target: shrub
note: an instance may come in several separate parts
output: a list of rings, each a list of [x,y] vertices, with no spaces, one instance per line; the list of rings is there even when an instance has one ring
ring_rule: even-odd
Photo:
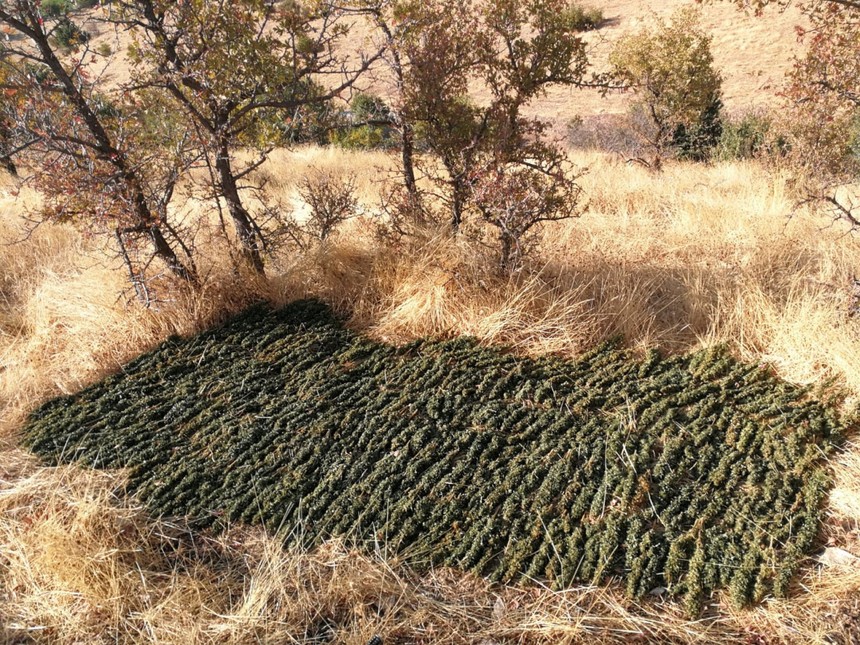
[[[354,119],[359,122],[368,121],[391,121],[391,110],[381,97],[367,93],[358,93],[352,100],[350,105],[352,114]]]
[[[808,28],[799,28],[799,35],[806,37],[807,46],[805,56],[797,58],[784,90],[786,127],[790,144],[789,165],[792,169],[792,186],[801,203],[820,206],[823,215],[841,222],[851,231],[860,232],[860,202],[857,198],[857,183],[860,178],[860,68],[860,5],[856,2],[803,2],[801,8],[806,15]],[[766,0],[759,0],[760,5],[767,4]]]
[[[680,157],[704,158],[720,138],[721,77],[714,67],[710,48],[711,38],[700,29],[698,11],[686,8],[676,12],[668,23],[662,23],[653,31],[645,30],[624,36],[612,51],[610,59],[615,75],[633,88],[639,96],[633,109],[647,116],[647,125],[640,134],[660,155],[673,148]]]
[[[383,32],[388,33],[394,63],[392,71],[398,79],[398,115],[403,134],[402,174],[411,202],[419,206],[407,212],[432,213],[430,202],[441,205],[453,234],[475,221],[475,180],[482,172],[543,164],[544,159],[535,157],[535,147],[546,148],[548,124],[523,114],[523,110],[551,86],[577,86],[583,81],[588,59],[585,42],[578,35],[569,0],[490,0],[474,4],[455,0],[437,0],[393,5],[409,5],[379,19]],[[483,102],[473,101],[468,88],[478,82],[491,90]],[[430,154],[412,155],[416,147],[421,146]],[[416,175],[425,179],[419,189]],[[392,29],[386,22],[404,27]],[[415,148],[411,148],[413,132]]]
[[[591,7],[583,7],[579,5],[573,5],[569,11],[575,29],[583,32],[598,29],[603,23],[605,19],[602,9]]]
[[[37,84],[45,83],[50,77],[50,70],[45,64],[29,63],[30,62],[24,64],[24,69],[27,76],[32,78]]]
[[[811,26],[807,34],[808,48],[806,55],[796,61],[785,94],[790,102],[787,109],[797,164],[826,185],[854,184],[860,176],[860,165],[857,154],[860,128],[860,96],[857,91],[860,81],[860,12],[855,3],[846,3],[848,7],[835,3],[813,3],[808,9]]]
[[[300,109],[290,112],[278,109],[260,110],[253,123],[240,137],[241,141],[250,145],[287,147],[297,144],[306,144],[325,145],[330,143],[330,133],[337,118],[337,113],[328,102],[304,106]]]
[[[513,166],[493,165],[480,175],[473,187],[475,205],[485,222],[496,228],[499,242],[499,269],[505,273],[510,273],[521,268],[525,256],[533,245],[540,226],[549,222],[559,221],[577,216],[581,190],[576,181],[577,177],[562,159],[553,160],[545,156],[541,164],[532,167],[521,165]]]
[[[713,154],[714,158],[724,161],[750,159],[774,155],[782,155],[786,153],[789,145],[786,136],[776,130],[772,119],[767,115],[761,112],[748,112],[737,117],[724,119],[722,134]]]
[[[343,128],[336,130],[332,136],[332,143],[349,150],[367,150],[385,147],[384,142],[385,138],[381,128],[366,125],[355,128]]]
[[[329,171],[314,169],[303,181],[298,193],[310,208],[309,218],[304,230],[320,242],[325,242],[342,223],[355,216],[359,204],[355,195],[355,176],[340,177]]]
[[[717,146],[722,135],[723,129],[721,114],[723,102],[716,94],[707,108],[702,114],[698,122],[690,125],[682,123],[677,126],[672,136],[672,144],[676,150],[679,158],[696,161],[704,161],[711,157],[713,149]]]
[[[87,42],[90,36],[89,33],[83,30],[75,23],[67,17],[62,17],[54,31],[54,36],[58,44],[64,48],[73,49],[79,45]]]
[[[92,99],[92,110],[99,116],[108,119],[117,118],[121,116],[121,110],[113,100],[109,96],[102,94],[93,94]]]
[[[856,160],[860,162],[860,108],[854,112],[849,128],[848,154]]]
[[[68,0],[44,0],[42,3],[41,8],[44,15],[51,18],[59,18],[66,15],[73,7],[72,3]]]
[[[348,149],[364,149],[389,148],[396,144],[396,135],[393,125],[393,117],[389,107],[380,97],[366,93],[359,93],[351,100],[349,112],[341,115],[342,125],[332,132],[331,142]]]

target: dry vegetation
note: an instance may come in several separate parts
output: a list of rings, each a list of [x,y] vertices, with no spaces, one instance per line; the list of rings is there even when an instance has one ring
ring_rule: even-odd
[[[783,378],[806,384],[834,379],[848,389],[854,402],[860,394],[860,323],[849,315],[852,275],[860,274],[860,240],[802,210],[795,213],[781,172],[752,163],[668,166],[660,176],[595,153],[575,158],[590,169],[583,182],[591,204],[582,218],[547,229],[540,262],[510,279],[498,279],[490,252],[475,242],[430,233],[404,242],[379,239],[369,216],[355,220],[320,250],[298,259],[284,252],[267,283],[248,281],[225,269],[217,248],[208,253],[207,286],[195,295],[162,285],[160,306],[147,312],[127,301],[122,265],[68,227],[41,225],[26,242],[4,246],[0,259],[0,394],[4,448],[0,456],[0,619],[8,642],[313,642],[313,638],[364,644],[377,632],[389,642],[626,642],[639,638],[655,642],[849,642],[857,636],[860,568],[853,564],[826,567],[810,562],[793,598],[739,613],[717,597],[707,619],[692,622],[670,604],[631,605],[616,589],[581,588],[558,594],[539,589],[491,588],[482,581],[441,569],[419,578],[404,563],[380,553],[369,559],[338,543],[314,553],[286,553],[274,537],[238,528],[217,540],[184,533],[180,522],[152,521],[122,491],[122,475],[41,467],[15,448],[15,428],[26,411],[53,394],[78,389],[173,333],[192,334],[260,296],[277,303],[308,295],[322,297],[348,316],[354,328],[395,343],[418,337],[469,334],[528,353],[555,352],[574,355],[603,338],[621,334],[631,346],[681,352],[725,342],[743,359],[771,363]],[[370,208],[375,202],[375,167],[387,161],[379,154],[332,155],[329,151],[305,149],[280,153],[263,169],[284,201],[292,199],[308,165],[358,172],[359,197]],[[823,542],[860,554],[860,447],[851,447],[832,464],[835,480]],[[20,204],[35,198],[24,195],[18,205],[4,197],[0,234],[5,245],[23,235]]]

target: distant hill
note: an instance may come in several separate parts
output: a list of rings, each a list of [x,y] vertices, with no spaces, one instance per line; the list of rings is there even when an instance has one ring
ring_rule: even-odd
[[[700,5],[703,27],[713,35],[712,49],[716,63],[724,78],[724,102],[728,111],[735,112],[771,106],[778,102],[778,94],[795,57],[803,51],[803,44],[798,42],[796,27],[804,23],[804,18],[794,5],[783,11],[771,9],[759,17],[745,13],[727,0]],[[639,28],[656,17],[668,17],[679,8],[696,4],[691,0],[662,0],[658,2],[643,0],[608,0],[604,2],[594,2],[592,6],[601,6],[606,20],[598,30],[584,34],[591,47],[590,56],[595,70],[605,69],[612,46],[625,33]],[[580,90],[568,88],[555,88],[543,99],[534,103],[525,113],[540,116],[553,122],[557,131],[562,134],[570,120],[578,116],[584,118],[625,113],[630,100],[630,94],[616,93],[603,97],[598,90]],[[385,80],[379,79],[372,89],[384,95]],[[362,29],[358,28],[355,35],[360,36]],[[589,6],[588,0],[580,4]]]
[[[716,63],[724,77],[724,103],[730,112],[775,105],[786,73],[791,67],[794,57],[802,52],[803,45],[797,40],[796,27],[804,22],[799,10],[793,6],[783,11],[772,9],[760,17],[746,14],[727,1],[718,1],[700,5],[703,27],[713,35],[713,51]],[[626,32],[637,29],[656,16],[667,17],[680,7],[694,4],[692,0],[662,0],[658,3],[641,0],[607,0],[593,5],[602,7],[606,22],[597,30],[584,35],[591,46],[590,56],[596,70],[605,68],[608,55],[614,43]],[[577,116],[585,118],[626,112],[630,94],[616,93],[603,98],[597,90],[557,88],[531,106],[527,113],[540,116],[553,122],[558,132],[564,132],[568,123]],[[84,28],[93,34],[92,49],[97,51],[101,43],[107,43],[112,51],[120,55],[111,60],[105,80],[111,83],[127,79],[130,73],[125,52],[131,40],[128,33],[116,33],[98,22],[84,19]],[[366,79],[364,87],[384,96],[387,92],[386,74],[379,69],[375,79]],[[364,25],[356,23],[351,40],[357,49],[369,45],[370,30]]]
[[[728,111],[741,111],[775,104],[786,73],[791,68],[794,57],[803,51],[798,41],[795,27],[805,22],[796,6],[782,12],[771,10],[761,17],[746,14],[728,2],[715,2],[701,6],[703,27],[713,35],[712,49],[716,64],[724,78],[724,102]],[[656,3],[643,0],[609,0],[601,3],[607,23],[598,30],[585,36],[593,44],[592,59],[598,68],[605,65],[608,54],[615,42],[625,33],[639,28],[654,16],[667,17],[680,7],[693,4],[691,0],[662,0]],[[559,89],[554,91],[536,108],[543,116],[565,121],[577,115],[584,116],[625,112],[630,95],[616,94],[604,98],[596,91],[582,91]]]

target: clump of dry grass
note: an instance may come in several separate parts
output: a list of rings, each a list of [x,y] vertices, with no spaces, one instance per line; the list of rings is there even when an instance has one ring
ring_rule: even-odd
[[[261,296],[280,302],[303,296],[321,297],[347,316],[352,326],[394,343],[417,337],[468,334],[524,352],[574,354],[607,337],[621,335],[630,346],[681,352],[725,342],[743,359],[771,364],[785,379],[806,384],[833,378],[856,399],[860,393],[860,320],[848,316],[851,276],[860,273],[860,242],[802,210],[794,215],[784,176],[753,163],[669,165],[661,176],[601,155],[581,154],[577,160],[592,169],[583,181],[591,204],[582,218],[547,229],[540,258],[519,275],[503,279],[494,270],[491,242],[452,238],[433,232],[412,239],[382,241],[369,218],[358,218],[332,243],[302,256],[280,255],[268,283],[248,283],[221,267],[216,253],[202,292],[168,291],[157,309],[145,311],[125,302],[123,272],[93,242],[62,226],[42,227],[24,244],[3,247],[0,264],[0,421],[10,442],[21,415],[47,397],[91,382],[173,333],[193,333]],[[306,640],[333,620],[337,642],[363,643],[378,631],[405,642],[628,642],[635,637],[656,642],[848,642],[857,624],[858,567],[809,567],[794,599],[738,613],[716,597],[707,622],[686,622],[671,605],[633,606],[612,589],[581,589],[558,595],[538,589],[495,589],[475,579],[441,571],[420,579],[396,561],[364,558],[340,545],[309,554],[285,553],[273,538],[235,531],[217,542],[187,535],[177,524],[150,521],[123,497],[117,476],[66,469],[41,469],[14,449],[0,453],[0,616],[9,640],[28,637],[44,642],[97,642],[101,636],[134,642],[242,642]],[[852,443],[833,464],[835,483],[824,540],[860,556],[860,448]],[[265,170],[286,200],[310,165],[335,169],[343,162],[317,149],[279,155]],[[21,238],[19,222],[8,214],[0,224],[2,242]],[[359,177],[363,204],[375,201],[372,172]],[[385,165],[384,157],[372,155],[367,167]]]
[[[151,310],[135,305],[120,262],[67,226],[44,224],[31,232],[14,221],[0,227],[0,402],[0,438],[14,427],[24,413],[48,396],[72,392],[107,374],[117,371],[123,363],[174,334],[190,334],[205,328],[267,294],[267,286],[222,269],[208,272],[208,280],[200,291],[193,292],[179,285],[155,285],[162,298]]]

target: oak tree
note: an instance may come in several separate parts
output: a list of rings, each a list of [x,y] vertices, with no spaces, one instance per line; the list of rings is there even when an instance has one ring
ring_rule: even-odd
[[[855,189],[860,175],[860,0],[808,0],[799,4],[808,24],[797,28],[799,36],[807,46],[806,53],[796,60],[784,93],[788,103],[786,115],[791,155],[802,200],[806,202],[823,204],[834,219],[843,221],[853,230],[860,230],[860,197]],[[762,13],[769,4],[784,8],[788,3],[780,0],[735,0],[736,5]]]
[[[564,0],[490,0],[482,3],[471,0],[409,0],[376,5],[375,20],[388,45],[387,55],[395,81],[394,111],[401,131],[404,184],[409,200],[425,218],[432,217],[433,204],[442,203],[452,232],[459,231],[469,214],[500,229],[500,265],[505,271],[514,269],[522,258],[520,245],[510,235],[521,236],[549,218],[546,207],[559,204],[552,196],[568,179],[558,171],[563,154],[560,145],[549,140],[547,123],[523,115],[524,108],[554,85],[584,85],[588,59],[574,7]],[[517,183],[528,196],[517,203],[533,205],[539,194],[548,199],[529,226],[513,225],[503,213],[511,210],[489,199],[490,178]],[[557,214],[573,215],[575,199],[568,199]],[[421,179],[431,188],[428,200],[418,187]],[[550,189],[546,183],[563,182]],[[579,193],[567,191],[568,198]]]
[[[8,140],[12,140],[12,150],[32,168],[32,180],[43,197],[42,218],[74,222],[87,231],[113,234],[139,296],[147,301],[146,275],[154,259],[160,260],[175,275],[190,282],[196,281],[196,271],[190,247],[166,216],[177,182],[192,161],[181,139],[172,148],[140,145],[144,134],[133,107],[122,91],[107,93],[99,82],[94,55],[85,45],[65,54],[57,51],[54,36],[63,19],[45,17],[39,0],[4,0],[0,5],[0,20],[8,35],[0,44],[0,62],[5,76],[3,114]]]
[[[284,3],[273,0],[122,0],[121,21],[137,36],[134,48],[140,84],[166,92],[195,128],[199,147],[210,169],[215,199],[224,200],[245,260],[256,272],[264,272],[263,254],[269,242],[266,228],[254,215],[242,195],[254,170],[263,165],[272,147],[268,140],[254,136],[275,111],[293,119],[301,110],[330,101],[351,87],[381,54],[377,51],[352,60],[341,52],[350,27],[344,19],[354,13],[329,0],[292,0]],[[256,159],[245,164],[240,159],[241,153],[250,148],[256,151]]]
[[[610,61],[616,74],[633,88],[637,96],[633,109],[645,117],[638,133],[660,158],[672,148],[682,156],[702,159],[718,141],[721,131],[719,116],[721,106],[721,76],[715,68],[710,46],[711,38],[699,27],[699,15],[695,9],[683,8],[674,14],[668,22],[661,22],[656,29],[645,29],[625,35],[616,44],[610,56]]]

